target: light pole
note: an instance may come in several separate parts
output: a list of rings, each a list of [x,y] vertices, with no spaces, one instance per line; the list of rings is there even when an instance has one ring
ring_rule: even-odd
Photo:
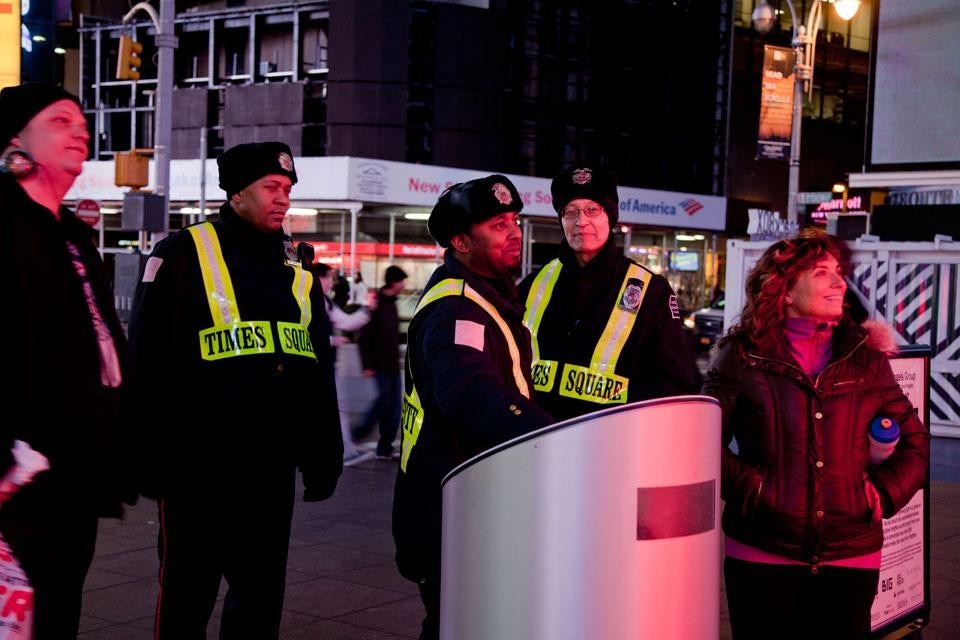
[[[177,46],[177,38],[174,32],[174,0],[159,0],[160,14],[147,2],[140,2],[133,6],[121,20],[124,25],[131,21],[136,13],[142,10],[148,14],[154,26],[158,51],[158,73],[154,124],[155,172],[155,182],[157,194],[163,197],[163,231],[155,234],[154,240],[158,240],[165,236],[169,227],[170,180],[169,176],[171,152],[174,50]],[[141,250],[146,250],[143,241],[141,238]],[[202,166],[205,158],[201,158]]]
[[[792,0],[785,0],[790,12],[792,21],[792,45],[795,53],[794,72],[794,97],[792,111],[791,141],[788,180],[787,223],[798,223],[798,202],[802,114],[804,95],[809,96],[812,90],[813,67],[815,56],[815,49],[822,11],[822,0],[811,0],[806,24],[799,22]],[[774,9],[765,0],[752,12],[752,20],[755,30],[762,34],[766,34],[771,30],[776,19]],[[856,13],[859,8],[860,0],[834,0],[833,4],[839,17],[849,21]]]

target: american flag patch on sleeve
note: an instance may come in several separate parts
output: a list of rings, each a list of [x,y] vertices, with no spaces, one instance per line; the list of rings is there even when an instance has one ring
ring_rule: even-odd
[[[484,325],[475,322],[466,320],[457,320],[455,327],[455,344],[474,348],[480,351],[484,351]]]
[[[152,282],[155,278],[157,272],[162,264],[163,260],[157,257],[152,256],[148,258],[145,266],[142,279],[143,282]]]

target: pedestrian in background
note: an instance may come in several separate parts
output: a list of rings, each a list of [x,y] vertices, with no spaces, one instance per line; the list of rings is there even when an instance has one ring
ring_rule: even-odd
[[[126,400],[131,389],[126,340],[113,304],[113,294],[90,227],[61,204],[87,159],[89,138],[86,119],[77,98],[59,87],[43,84],[27,84],[4,88],[0,94],[0,298],[3,302],[0,331],[6,337],[2,360],[4,372],[0,403],[6,416],[0,427],[0,479],[16,467],[11,451],[17,439],[45,456],[50,467],[14,493],[0,508],[0,532],[14,553],[33,589],[33,640],[75,638],[78,630],[83,584],[94,554],[99,517],[121,517],[123,500],[132,504],[136,498],[135,483],[126,472],[134,422]],[[6,608],[16,606],[11,593]]]
[[[341,269],[337,274],[333,289],[333,300],[336,305],[343,310],[346,310],[349,303],[350,289],[350,284],[344,272]]]
[[[320,501],[332,495],[342,468],[342,446],[324,293],[301,263],[291,240],[281,229],[297,176],[289,146],[278,141],[236,145],[218,157],[219,181],[227,196],[217,221],[194,224],[158,243],[145,265],[133,308],[131,338],[146,390],[144,419],[150,431],[143,463],[149,473],[143,494],[158,499],[161,528],[159,551],[161,563],[156,628],[158,640],[202,638],[217,599],[221,577],[227,580],[219,636],[222,640],[279,637],[297,466],[302,476],[304,501]]]
[[[762,255],[746,281],[746,302],[739,321],[720,342],[718,357],[707,374],[703,392],[719,399],[722,411],[722,480],[725,587],[734,639],[773,638],[859,639],[869,637],[871,612],[878,580],[884,534],[881,519],[892,517],[925,485],[929,459],[929,435],[894,377],[886,355],[844,308],[845,281],[839,244],[821,231],[809,230],[796,237],[775,242]],[[892,454],[880,464],[870,464],[869,424],[877,417],[895,420],[902,434]]]
[[[363,280],[362,273],[358,270],[354,276],[353,282],[350,284],[349,291],[349,304],[354,307],[358,307],[366,303],[368,289],[366,284]]]
[[[406,363],[402,451],[394,497],[393,526],[399,572],[417,584],[426,610],[420,640],[433,640],[439,637],[441,528],[441,480],[454,467],[481,451],[553,422],[552,418],[532,402],[530,335],[522,323],[523,308],[514,283],[520,267],[521,233],[518,224],[522,201],[516,187],[503,175],[492,175],[449,187],[440,197],[428,220],[429,231],[440,246],[445,247],[444,262],[431,276],[409,325]]]
[[[538,403],[559,420],[589,413],[612,405],[667,396],[699,393],[701,377],[683,327],[677,298],[666,279],[623,255],[612,233],[618,220],[619,201],[615,176],[602,168],[569,168],[555,177],[551,184],[552,201],[564,233],[557,258],[526,278],[519,287],[526,302],[525,323],[530,329],[533,342],[533,378]]]
[[[363,376],[375,378],[377,395],[368,408],[362,421],[352,429],[353,439],[358,443],[378,424],[379,436],[376,448],[376,457],[388,459],[395,455],[393,443],[399,428],[401,395],[400,380],[400,329],[399,316],[396,303],[398,294],[403,291],[407,274],[399,267],[390,264],[385,271],[384,278],[385,284],[377,291],[376,304],[369,322],[357,337]]]
[[[344,466],[351,466],[373,458],[375,454],[357,447],[352,438],[350,431],[350,424],[345,409],[345,388],[342,358],[337,358],[337,347],[347,344],[351,341],[342,333],[357,331],[367,324],[371,313],[376,307],[377,295],[368,295],[365,305],[350,313],[345,312],[336,305],[329,295],[325,295],[327,313],[332,326],[331,335],[331,343],[334,347],[335,373],[341,430],[344,447]],[[311,270],[325,294],[331,293],[335,273],[330,266],[322,263],[315,263]]]

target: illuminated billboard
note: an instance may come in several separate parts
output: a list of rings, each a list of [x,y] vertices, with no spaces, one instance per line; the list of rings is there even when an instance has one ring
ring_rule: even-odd
[[[21,17],[20,0],[0,0],[0,87],[11,86],[20,84]]]

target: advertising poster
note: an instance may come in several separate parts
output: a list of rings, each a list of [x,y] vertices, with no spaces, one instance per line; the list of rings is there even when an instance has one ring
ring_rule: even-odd
[[[788,160],[790,153],[794,91],[794,51],[789,48],[765,45],[761,93],[757,159]]]
[[[877,592],[871,612],[871,627],[876,637],[885,637],[890,630],[927,618],[929,609],[928,587],[929,582],[926,545],[928,538],[926,529],[928,521],[927,489],[921,489],[910,502],[893,517],[883,521],[884,543]],[[928,352],[920,355],[908,353],[890,359],[894,374],[905,394],[917,410],[921,419],[927,421],[927,388]]]

